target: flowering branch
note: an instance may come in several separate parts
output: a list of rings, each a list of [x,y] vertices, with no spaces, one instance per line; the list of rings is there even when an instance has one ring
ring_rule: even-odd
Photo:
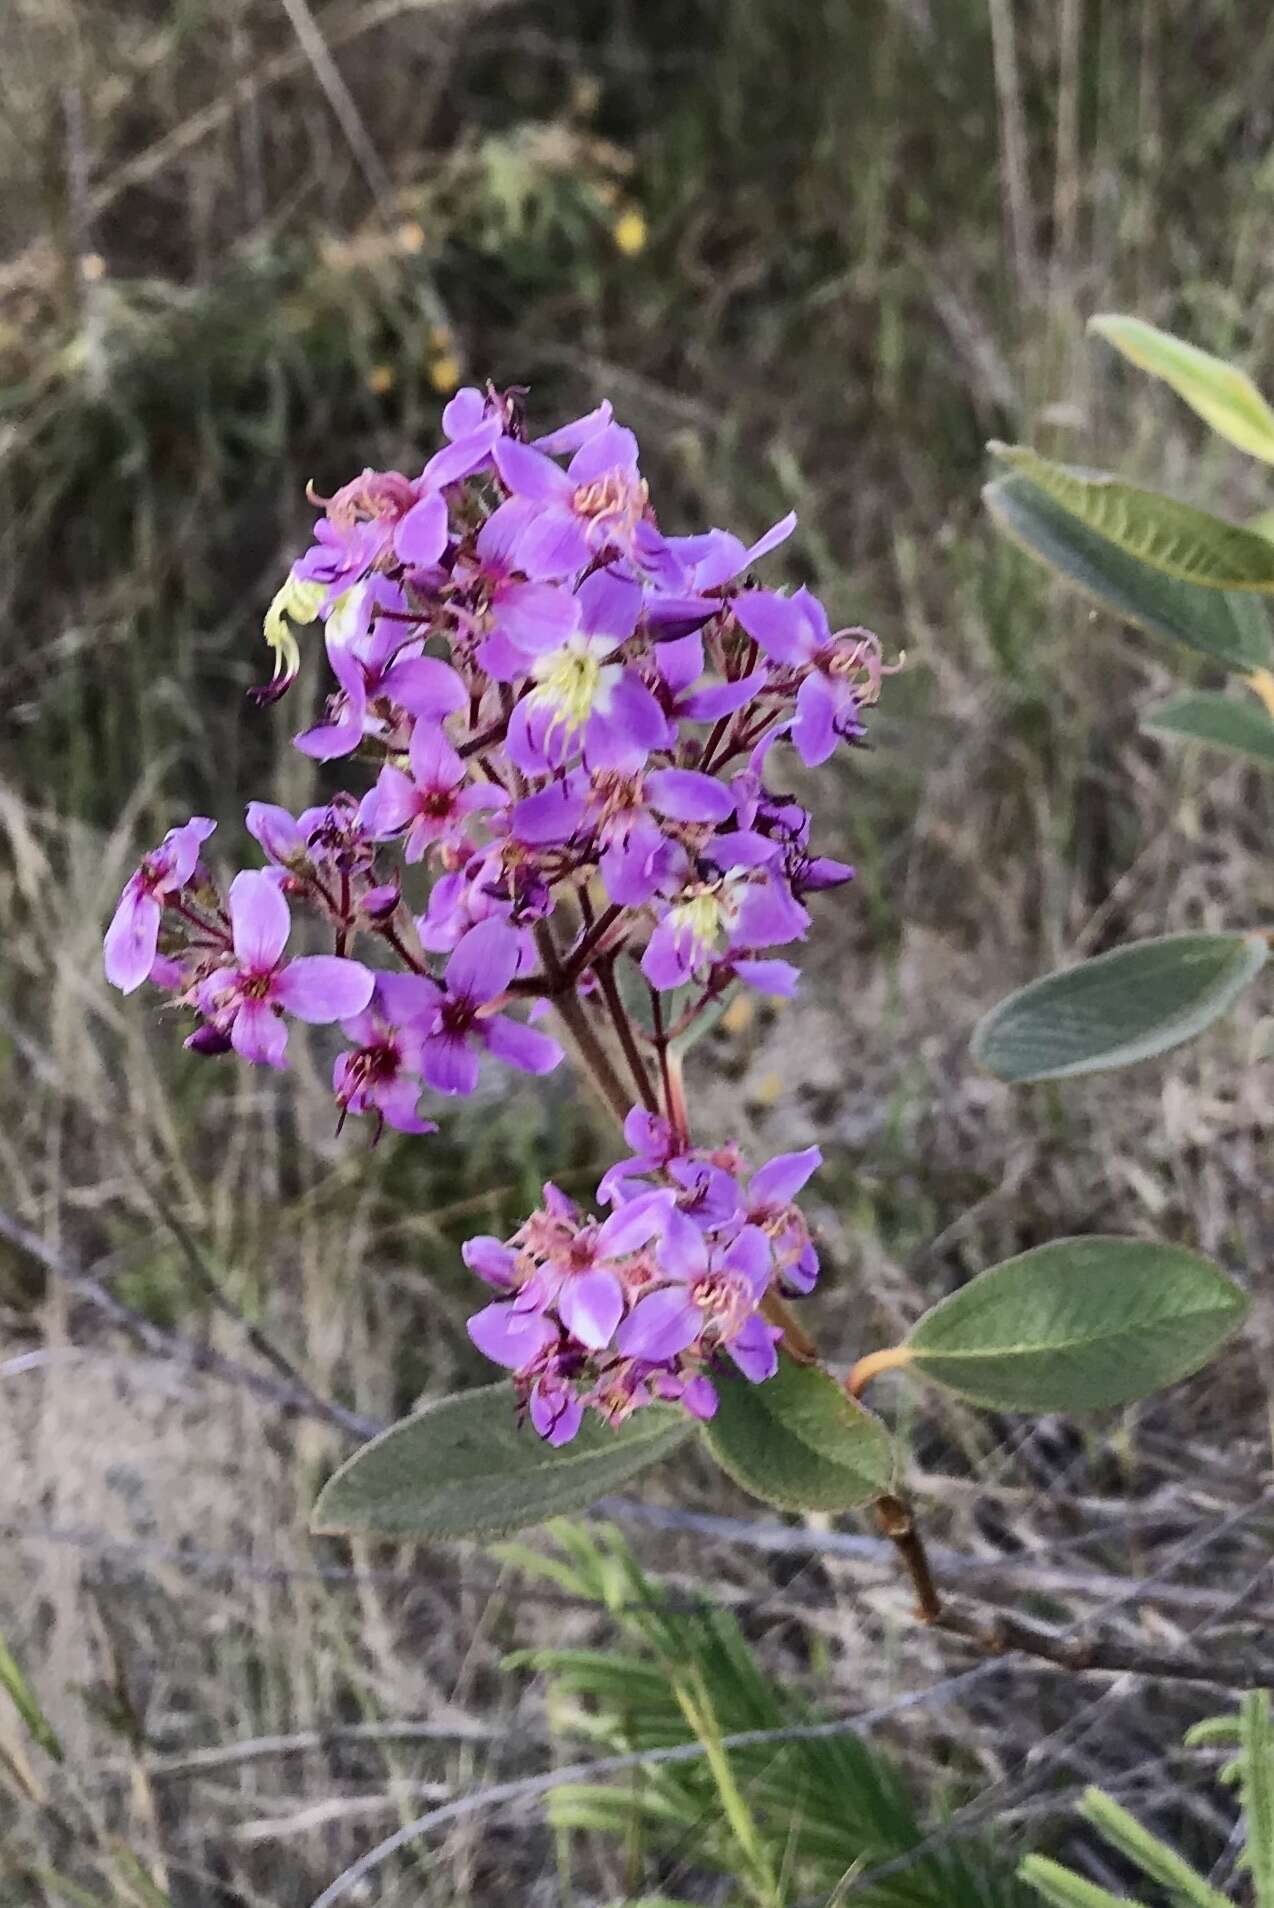
[[[554,1188],[510,1241],[471,1240],[464,1257],[495,1294],[469,1324],[475,1343],[512,1374],[521,1407],[552,1444],[573,1438],[588,1408],[618,1425],[643,1404],[678,1399],[701,1418],[715,1412],[720,1361],[758,1382],[775,1372],[779,1341],[807,1362],[815,1352],[788,1305],[813,1287],[818,1261],[793,1197],[820,1160],[814,1147],[748,1175],[738,1147],[695,1144],[675,1045],[732,986],[791,995],[798,971],[773,953],[807,934],[806,894],[852,879],[852,869],[809,852],[810,814],[767,780],[781,744],[814,766],[859,738],[882,677],[877,642],[864,631],[834,632],[817,598],[761,588],[751,571],[793,531],[790,515],[749,548],[725,530],[678,538],[659,530],[632,434],[615,423],[608,405],[528,443],[518,393],[461,391],[442,414],[446,441],[416,477],[369,470],[324,501],[313,545],[293,566],[265,621],[277,668],[261,699],[281,697],[300,668],[299,628],[320,622],[334,686],[321,720],[295,738],[314,761],[372,760],[375,781],[298,815],[253,801],[246,820],[267,865],[236,874],[224,894],[203,857],[214,824],[199,816],[172,831],[129,880],[106,939],[107,976],[127,993],[149,981],[194,1015],[189,1048],[284,1067],[290,1018],[339,1025],[348,1043],[332,1073],[338,1112],[420,1135],[435,1129],[422,1100],[472,1092],[483,1059],[538,1074],[557,1066],[563,1049],[538,1023],[549,1010],[634,1152],[597,1189],[606,1219],[589,1218]],[[295,910],[326,931],[328,951],[287,958]],[[620,984],[619,961],[632,958],[646,983],[651,1023],[642,1026]]]
[[[327,1483],[315,1515],[320,1529],[483,1536],[593,1501],[684,1441],[696,1422],[722,1469],[755,1494],[787,1509],[837,1511],[872,1503],[912,1579],[924,1621],[948,1621],[909,1509],[896,1490],[897,1456],[885,1427],[858,1400],[870,1378],[895,1366],[998,1410],[1115,1407],[1199,1368],[1242,1320],[1244,1297],[1215,1266],[1182,1248],[1097,1238],[1055,1242],[988,1269],[915,1323],[905,1344],[865,1355],[842,1384],[824,1369],[796,1310],[818,1281],[819,1259],[797,1197],[822,1160],[815,1145],[752,1168],[736,1140],[705,1144],[682,1073],[686,1049],[734,987],[791,997],[800,977],[787,953],[809,933],[808,896],[852,880],[852,868],[814,852],[812,814],[781,785],[792,753],[808,768],[861,744],[884,674],[877,638],[861,628],[835,630],[817,597],[765,588],[754,573],[795,528],[788,515],[749,547],[726,530],[670,536],[657,523],[633,438],[605,405],[529,442],[519,392],[462,390],[443,411],[444,442],[416,476],[368,470],[325,500],[311,547],[293,564],[265,619],[277,666],[260,699],[283,696],[301,665],[297,630],[320,623],[333,686],[321,718],[294,739],[313,761],[370,763],[370,782],[299,814],[252,801],[246,822],[266,865],[239,870],[224,890],[204,858],[213,821],[197,816],[171,831],[129,879],[105,939],[106,975],[127,993],[150,983],[191,1016],[190,1050],[284,1068],[292,1019],[341,1029],[331,1085],[338,1115],[425,1136],[446,1099],[473,1093],[485,1066],[547,1075],[564,1057],[551,1017],[629,1146],[583,1208],[552,1184],[509,1238],[471,1237],[461,1255],[490,1296],[468,1321],[470,1339],[511,1381],[430,1405],[352,1457]],[[323,951],[289,954],[294,912]]]

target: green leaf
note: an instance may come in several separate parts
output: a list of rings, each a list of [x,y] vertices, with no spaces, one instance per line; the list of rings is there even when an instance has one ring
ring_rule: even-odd
[[[1177,337],[1137,318],[1114,314],[1099,314],[1089,319],[1088,330],[1104,338],[1134,364],[1165,382],[1216,432],[1237,447],[1265,461],[1274,463],[1274,413],[1251,379],[1237,367]]]
[[[361,1448],[334,1473],[321,1492],[311,1520],[316,1534],[356,1534],[444,1539],[498,1536],[565,1512],[581,1509],[675,1450],[689,1435],[694,1423],[679,1407],[646,1406],[617,1429],[590,1412],[573,1441],[556,1449],[516,1422],[513,1386],[503,1383],[435,1401]]]
[[[891,1488],[894,1472],[894,1449],[884,1426],[821,1368],[800,1365],[781,1353],[777,1375],[757,1385],[730,1374],[716,1379],[720,1400],[716,1416],[705,1425],[705,1437],[715,1459],[737,1483],[759,1499],[785,1509],[834,1511],[850,1509],[871,1501]]]
[[[1269,663],[1271,642],[1265,608],[1255,595],[1220,591],[1181,581],[1149,567],[1085,525],[1023,475],[1009,475],[986,485],[982,495],[1000,530],[1100,606],[1122,619],[1244,673]]]
[[[1271,1724],[1269,1691],[1259,1690],[1244,1694],[1241,1711],[1242,1742],[1241,1777],[1247,1841],[1243,1864],[1250,1874],[1258,1908],[1274,1908],[1274,1728]]]
[[[1274,543],[1256,532],[1166,496],[1138,487],[1110,474],[1082,470],[1050,461],[1028,447],[992,443],[988,448],[1005,463],[1028,478],[1070,514],[1128,554],[1169,575],[1191,583],[1224,590],[1269,592],[1274,589]]]
[[[1227,1010],[1266,962],[1270,948],[1262,935],[1237,933],[1180,933],[1140,941],[1042,977],[1001,1001],[976,1027],[970,1048],[977,1061],[1000,1079],[1013,1084],[1068,1077],[1132,1064],[1167,1052],[1203,1030]]]
[[[1219,692],[1195,692],[1173,697],[1148,710],[1141,718],[1141,727],[1147,731],[1175,735],[1202,742],[1274,768],[1274,720],[1254,701],[1240,701]]]
[[[1048,1858],[1033,1855],[1025,1858],[1018,1869],[1019,1877],[1034,1889],[1051,1908],[1139,1908],[1129,1898],[1115,1895],[1104,1888],[1090,1882]]]
[[[64,1754],[59,1738],[47,1719],[31,1686],[2,1638],[0,1638],[0,1687],[6,1691],[32,1738],[50,1755],[59,1762],[63,1760]]]
[[[920,1319],[908,1336],[909,1369],[980,1405],[1004,1410],[1081,1412],[1125,1404],[1197,1371],[1240,1325],[1248,1307],[1244,1293],[1209,1260],[1184,1248],[1139,1240],[1096,1236],[1051,1242],[989,1268]]]
[[[1078,1811],[1116,1849],[1180,1902],[1194,1904],[1194,1908],[1233,1908],[1228,1898],[1217,1891],[1174,1849],[1154,1835],[1108,1794],[1093,1786],[1087,1790]]]

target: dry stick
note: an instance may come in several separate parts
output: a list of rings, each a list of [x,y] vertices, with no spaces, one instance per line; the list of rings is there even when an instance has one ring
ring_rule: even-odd
[[[117,1298],[99,1279],[73,1268],[46,1242],[0,1209],[0,1234],[75,1291],[88,1299],[156,1356],[174,1360],[236,1384],[275,1404],[289,1415],[305,1415],[327,1422],[349,1436],[366,1440],[385,1428],[379,1421],[367,1419],[318,1394],[296,1373],[276,1379],[257,1373],[205,1345],[194,1345],[159,1327]]]
[[[1013,13],[1009,0],[987,0],[991,31],[993,63],[1000,122],[1002,176],[1006,205],[1008,234],[1019,299],[1024,306],[1030,303],[1036,282],[1035,254],[1028,170],[1028,150],[1019,75]]]

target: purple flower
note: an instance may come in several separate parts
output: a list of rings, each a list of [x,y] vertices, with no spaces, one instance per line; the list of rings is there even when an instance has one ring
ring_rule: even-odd
[[[201,845],[217,827],[213,820],[196,816],[168,832],[159,847],[146,857],[125,885],[104,941],[104,967],[107,980],[126,994],[135,990],[149,976],[156,959],[163,904],[173,899],[190,883],[198,865]]]
[[[628,1181],[660,1171],[681,1152],[681,1143],[668,1120],[641,1107],[633,1107],[627,1116],[623,1128],[625,1138],[633,1151],[633,1155],[609,1167],[598,1184],[598,1197],[606,1205],[633,1198],[643,1188]]]
[[[647,509],[647,489],[638,472],[638,447],[632,432],[610,423],[588,439],[576,451],[565,473],[543,452],[504,437],[495,446],[494,462],[511,498],[495,514],[514,527],[516,562],[530,579],[541,580],[575,575],[595,556],[607,548],[631,555],[636,531]]]
[[[405,860],[409,863],[419,862],[431,846],[458,847],[465,841],[464,830],[474,815],[507,804],[506,790],[484,782],[465,787],[467,767],[440,727],[418,720],[413,730],[409,747],[410,776],[391,764],[382,769],[374,793],[369,799],[365,818],[373,838],[383,840],[405,831]]]
[[[361,1013],[371,998],[375,976],[357,962],[336,956],[309,956],[286,962],[281,958],[290,932],[289,909],[275,879],[263,871],[244,871],[236,876],[229,889],[229,909],[233,938],[234,964],[216,970],[195,986],[194,1000],[218,1036],[228,1035],[234,1050],[247,1061],[283,1068],[288,1034],[282,1015],[286,1011],[309,1023],[325,1024]]]
[[[529,1291],[512,1302],[496,1301],[469,1318],[466,1329],[471,1340],[486,1357],[507,1369],[519,1372],[534,1364],[548,1347],[559,1342],[560,1330],[537,1306],[535,1293]]]
[[[276,804],[253,801],[247,805],[245,820],[248,831],[263,849],[271,863],[284,868],[297,868],[309,860],[309,846],[306,832],[299,821],[287,810]]]
[[[562,643],[578,625],[580,607],[571,592],[557,584],[529,581],[516,566],[517,526],[498,511],[484,523],[475,541],[476,562],[458,565],[455,578],[475,595],[480,606],[471,617],[472,632],[485,636],[477,655],[482,667],[497,680],[512,681],[526,673],[527,658]]]
[[[463,387],[454,394],[442,412],[442,426],[449,443],[433,455],[425,466],[419,482],[436,489],[459,482],[483,470],[490,462],[492,449],[506,427],[507,417],[501,405],[474,387]]]
[[[439,989],[431,979],[411,974],[384,973],[376,975],[374,992],[366,1009],[342,1021],[342,1030],[354,1046],[336,1058],[332,1085],[343,1115],[369,1113],[402,1132],[419,1135],[437,1131],[436,1123],[421,1118],[416,1110],[422,1087],[420,1068],[423,1026],[435,1007]]]
[[[468,930],[447,963],[445,992],[426,1023],[420,1058],[421,1071],[428,1084],[444,1094],[469,1094],[477,1084],[480,1052],[484,1050],[509,1065],[532,1074],[548,1073],[562,1060],[562,1051],[556,1040],[491,1009],[491,1004],[505,993],[520,963],[519,935],[504,922],[492,918]]]
[[[348,634],[343,626],[334,632],[329,619],[326,641],[328,658],[341,688],[329,701],[326,719],[295,737],[295,747],[318,760],[332,760],[354,752],[366,735],[381,736],[391,725],[383,710],[396,709],[415,718],[436,723],[468,706],[468,693],[454,668],[438,659],[405,652],[405,626],[388,615],[369,620],[365,627]],[[401,591],[378,577],[367,587],[381,597],[403,603]]]
[[[704,642],[698,633],[656,643],[653,656],[665,711],[671,721],[688,720],[714,721],[747,705],[767,686],[768,673],[764,668],[730,680],[700,685],[704,670]]]
[[[776,1156],[754,1174],[745,1191],[745,1207],[748,1223],[760,1228],[769,1237],[780,1282],[791,1291],[804,1296],[812,1289],[818,1277],[819,1263],[803,1213],[791,1202],[822,1163],[822,1153],[816,1145],[800,1151]]]
[[[555,1373],[547,1373],[536,1378],[531,1386],[528,1404],[529,1414],[535,1430],[552,1446],[560,1446],[572,1440],[579,1430],[583,1416],[583,1402],[571,1388],[567,1379]]]
[[[808,929],[810,916],[794,899],[784,878],[769,865],[779,853],[777,845],[754,833],[741,830],[718,835],[703,851],[703,859],[722,868],[718,877],[697,882],[665,907],[640,964],[650,984],[663,991],[683,985],[718,958],[727,960],[740,977],[748,980],[751,952],[802,938]],[[760,980],[778,983],[778,991],[786,991],[771,962],[761,965]]]
[[[636,670],[613,659],[636,628],[641,605],[640,586],[608,570],[589,575],[576,595],[580,626],[556,646],[534,655],[528,665],[534,685],[518,704],[509,725],[507,745],[511,759],[528,774],[560,768],[577,745],[581,745],[588,770],[630,773],[640,768],[653,748],[667,746],[671,738],[668,723],[655,698]]]
[[[661,1264],[669,1282],[639,1300],[616,1334],[616,1346],[623,1355],[657,1361],[672,1360],[698,1341],[724,1349],[744,1376],[757,1383],[771,1376],[777,1368],[776,1344],[781,1333],[761,1319],[756,1309],[770,1281],[772,1256],[764,1232],[746,1225],[725,1248],[715,1249],[689,1217],[675,1214],[666,1227],[660,1252]]]
[[[863,631],[832,633],[823,605],[803,587],[790,598],[766,591],[752,591],[739,596],[732,605],[739,622],[773,661],[805,670],[796,698],[796,713],[790,729],[792,742],[807,765],[816,766],[830,757],[840,739],[856,740],[864,734],[856,680],[864,665]]]
[[[696,536],[667,538],[664,542],[667,559],[664,575],[675,579],[675,588],[702,592],[716,590],[741,575],[791,536],[797,525],[796,512],[789,512],[749,547],[732,533],[717,528]]]
[[[639,1251],[659,1233],[672,1206],[672,1194],[644,1189],[641,1195],[617,1210],[599,1226],[586,1225],[577,1230],[564,1251],[550,1259],[538,1277],[545,1307],[555,1309],[565,1329],[577,1342],[596,1352],[610,1345],[627,1303],[623,1269],[611,1263]]]

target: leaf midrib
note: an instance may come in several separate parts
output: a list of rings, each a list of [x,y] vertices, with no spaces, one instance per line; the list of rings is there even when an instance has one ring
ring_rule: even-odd
[[[1084,1337],[1032,1342],[1022,1341],[1009,1346],[969,1349],[957,1348],[949,1349],[933,1348],[911,1340],[911,1348],[917,1360],[927,1355],[951,1358],[974,1358],[983,1359],[1022,1356],[1041,1352],[1062,1353],[1112,1342],[1138,1331],[1146,1331],[1144,1322],[1135,1321],[1125,1327]],[[1214,1304],[1184,1309],[1154,1323],[1149,1329],[1172,1321],[1191,1319],[1214,1313],[1223,1314],[1239,1309],[1235,1304]]]

